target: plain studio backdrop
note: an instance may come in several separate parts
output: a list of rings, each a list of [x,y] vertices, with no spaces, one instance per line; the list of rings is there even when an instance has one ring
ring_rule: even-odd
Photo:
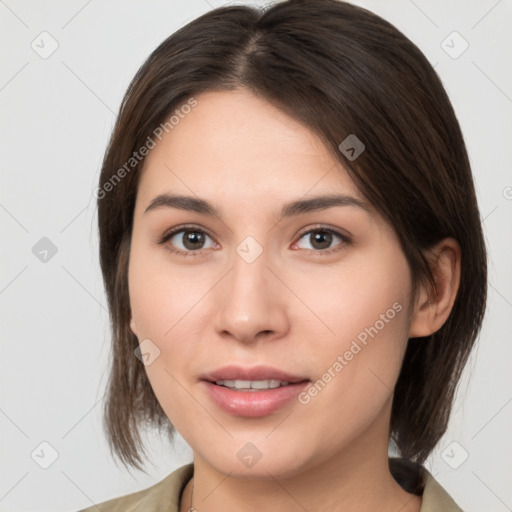
[[[0,512],[69,512],[150,486],[179,466],[191,461],[191,450],[180,437],[174,449],[154,435],[148,436],[153,464],[147,464],[148,475],[134,471],[132,475],[111,459],[101,424],[109,344],[108,317],[99,264],[94,191],[98,181],[100,165],[122,96],[135,72],[154,48],[174,31],[208,10],[227,3],[211,0],[164,1],[76,0],[66,2],[31,0],[0,0],[0,44],[1,164],[0,217],[2,236],[0,287],[1,327],[1,454]],[[471,160],[489,253],[488,307],[482,334],[464,375],[448,431],[426,465],[466,512],[499,512],[512,510],[512,386],[510,333],[512,326],[512,157],[512,86],[511,47],[512,4],[509,0],[435,1],[417,0],[354,2],[388,19],[417,44],[438,72],[449,94],[463,129]]]

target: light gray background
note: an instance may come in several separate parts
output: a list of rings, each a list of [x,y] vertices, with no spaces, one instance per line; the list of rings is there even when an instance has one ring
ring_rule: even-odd
[[[153,466],[147,466],[148,474],[128,472],[112,462],[100,424],[109,344],[108,320],[97,255],[96,208],[92,193],[98,179],[101,161],[122,95],[143,60],[165,38],[187,22],[223,2],[210,0],[168,1],[73,0],[69,2],[0,0],[0,45],[1,165],[0,218],[2,237],[0,288],[1,326],[1,458],[0,511],[71,511],[149,486],[192,458],[190,450],[181,440],[174,449],[150,435]],[[391,21],[422,49],[444,82],[461,123],[469,149],[490,256],[490,278],[488,311],[479,345],[464,376],[448,432],[427,465],[465,511],[512,511],[512,390],[510,333],[512,325],[512,175],[511,171],[512,111],[511,41],[512,4],[510,0],[467,1],[375,0],[356,2]],[[42,237],[48,237],[58,250],[45,264],[31,250]],[[40,41],[45,30],[58,42],[58,49],[45,60],[30,45],[50,48],[50,39]],[[449,34],[456,30],[470,45],[457,59],[450,57],[462,49],[463,40]],[[51,462],[52,448],[59,456],[46,470],[39,465]]]

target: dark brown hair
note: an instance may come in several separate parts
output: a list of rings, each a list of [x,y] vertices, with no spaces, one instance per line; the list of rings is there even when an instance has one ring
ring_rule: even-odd
[[[101,265],[112,322],[112,358],[105,407],[105,426],[110,446],[125,464],[141,468],[143,447],[139,428],[144,425],[163,429],[172,437],[173,428],[154,395],[142,363],[133,354],[139,342],[129,328],[130,310],[127,274],[135,198],[143,159],[114,183],[112,178],[176,108],[205,91],[245,88],[268,101],[315,132],[337,160],[343,164],[363,194],[396,231],[412,272],[415,291],[419,282],[434,285],[426,254],[427,250],[445,237],[454,237],[461,246],[461,284],[451,314],[440,330],[428,337],[410,340],[394,394],[390,432],[401,458],[421,464],[445,432],[457,383],[481,326],[486,300],[486,254],[471,170],[461,130],[448,97],[435,71],[420,50],[394,26],[367,10],[336,0],[294,0],[279,2],[262,9],[246,6],[232,6],[215,9],[197,18],[167,38],[148,58],[131,82],[121,105],[119,115],[103,162],[97,196]],[[340,151],[339,144],[352,133],[366,145],[365,151],[353,162]],[[402,480],[395,461],[389,463],[393,473],[414,493],[418,488],[418,479]],[[410,464],[401,465],[406,474]]]

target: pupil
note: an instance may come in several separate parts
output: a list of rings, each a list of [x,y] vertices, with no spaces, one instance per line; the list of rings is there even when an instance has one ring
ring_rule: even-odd
[[[193,231],[184,234],[184,244],[186,248],[191,249],[196,249],[201,246],[204,241],[204,234]]]
[[[329,247],[331,243],[332,239],[332,234],[328,232],[324,231],[318,231],[313,234],[314,243],[311,244],[317,249],[324,249]],[[315,247],[315,244],[320,244],[320,247]]]

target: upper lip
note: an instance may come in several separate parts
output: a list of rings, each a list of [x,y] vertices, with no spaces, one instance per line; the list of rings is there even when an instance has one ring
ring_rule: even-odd
[[[231,366],[226,366],[202,375],[200,379],[214,382],[224,380],[245,380],[249,381],[268,380],[274,379],[277,380],[292,383],[300,382],[309,379],[295,375],[273,367],[260,365],[261,366],[245,367],[230,365]]]

